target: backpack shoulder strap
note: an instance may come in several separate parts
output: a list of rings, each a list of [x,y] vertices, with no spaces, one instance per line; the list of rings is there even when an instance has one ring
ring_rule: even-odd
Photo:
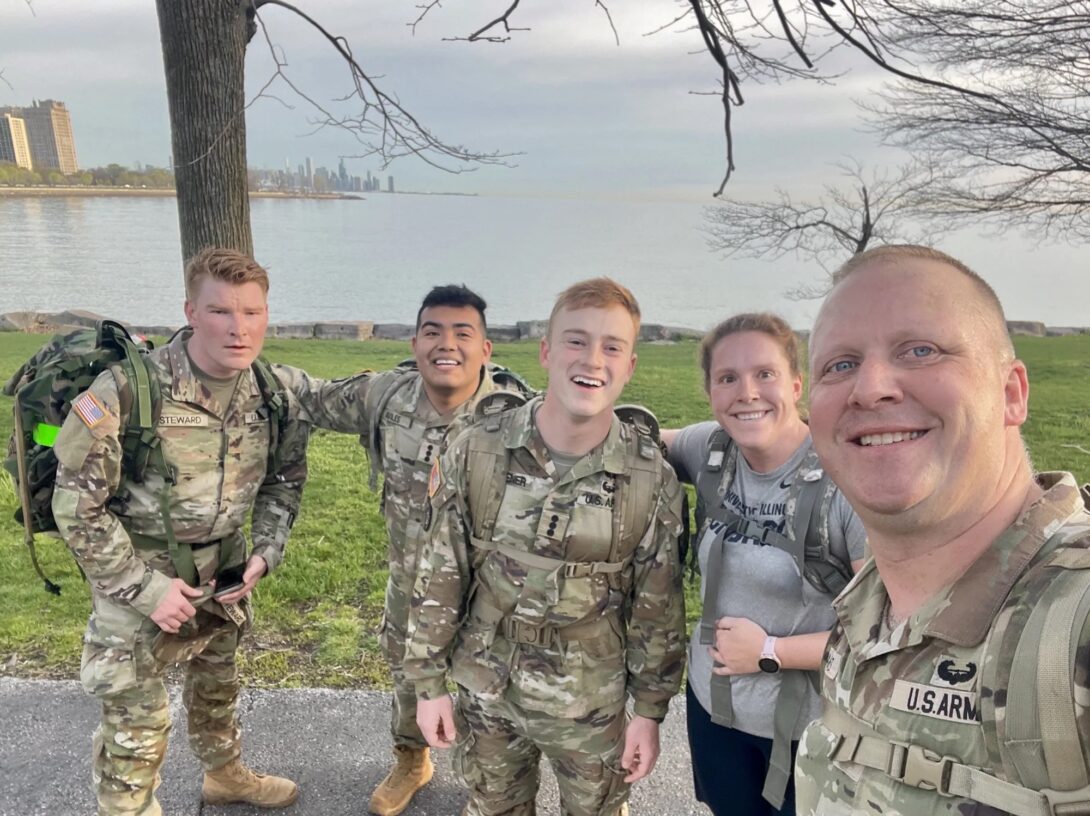
[[[382,457],[381,422],[390,401],[397,392],[417,378],[419,374],[414,360],[410,359],[404,361],[392,370],[377,375],[369,386],[364,401],[364,410],[369,422],[366,435],[363,439],[370,463],[368,486],[373,491],[377,490],[378,475],[384,468]]]
[[[816,452],[812,448],[804,458],[793,479],[786,507],[786,530],[791,541],[803,544],[798,551],[800,572],[817,591],[834,596],[839,594],[852,578],[851,566],[832,553],[830,541],[829,517],[836,486],[822,467]]]
[[[490,542],[493,535],[506,485],[509,453],[504,443],[505,429],[514,414],[504,411],[496,411],[487,414],[473,426],[475,430],[471,435],[467,451],[467,502],[473,521],[473,536],[478,542]],[[482,410],[479,404],[477,410]]]
[[[258,356],[250,368],[263,399],[270,426],[270,433],[266,471],[266,482],[275,481],[279,478],[282,464],[281,445],[289,418],[288,399],[282,385],[265,358]]]
[[[625,428],[624,434],[626,443],[625,472],[618,480],[613,509],[613,539],[609,561],[620,560],[619,551],[632,552],[652,520],[658,499],[659,479],[662,467],[662,454],[660,449],[659,422],[653,413],[640,405],[623,405],[615,407],[615,413]]]
[[[100,345],[111,345],[117,349],[120,358],[110,368],[117,384],[120,407],[120,440],[122,451],[122,470],[132,482],[141,483],[150,461],[157,451],[164,476],[170,480],[169,468],[162,456],[157,428],[162,406],[162,397],[159,379],[149,367],[148,360],[120,325],[103,320],[98,327]]]
[[[1076,651],[1090,612],[1090,549],[1085,546],[1060,547],[1051,539],[1042,548],[1047,554],[1038,556],[1038,561],[1016,585],[1008,597],[986,644],[982,684],[997,682],[1007,689],[1002,717],[996,717],[996,700],[982,697],[982,720],[990,758],[1003,775],[1034,789],[1074,790],[1090,785],[1073,707],[1075,692],[1073,685]]]

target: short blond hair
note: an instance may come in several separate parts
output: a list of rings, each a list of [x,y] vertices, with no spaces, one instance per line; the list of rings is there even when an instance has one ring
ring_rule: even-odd
[[[848,260],[833,273],[831,294],[840,284],[865,266],[886,262],[894,263],[907,259],[928,260],[949,266],[968,279],[979,296],[986,321],[992,325],[1002,354],[1014,359],[1014,348],[1010,340],[1005,313],[997,294],[987,281],[961,261],[935,248],[919,245],[895,244],[870,249],[857,254]]]
[[[219,247],[207,247],[189,259],[184,271],[186,298],[191,301],[195,299],[201,283],[204,278],[222,281],[235,285],[257,282],[267,296],[269,289],[269,280],[267,271],[252,258],[236,250]]]
[[[560,311],[565,309],[570,311],[587,308],[604,308],[619,306],[626,310],[633,320],[637,338],[640,330],[641,313],[638,301],[629,289],[607,277],[598,277],[578,282],[570,286],[559,295],[550,314],[548,324],[548,332],[550,336],[554,320]]]

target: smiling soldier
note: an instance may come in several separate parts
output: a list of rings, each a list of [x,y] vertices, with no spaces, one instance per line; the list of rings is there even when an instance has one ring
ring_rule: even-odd
[[[297,396],[310,422],[322,428],[359,435],[370,457],[374,490],[379,470],[385,473],[381,503],[387,526],[389,572],[380,641],[394,684],[391,730],[394,746],[395,765],[374,791],[369,804],[370,812],[379,816],[396,816],[408,806],[414,793],[430,781],[433,771],[426,743],[416,724],[416,693],[402,671],[409,604],[424,536],[428,474],[443,449],[451,424],[469,415],[482,397],[502,389],[515,401],[526,387],[516,375],[489,363],[492,346],[486,335],[485,300],[464,286],[450,285],[432,288],[420,306],[412,342],[413,360],[383,373],[366,372],[346,379],[329,381],[314,379],[294,368],[275,367],[278,376]]]
[[[1066,473],[1034,473],[1019,430],[1028,416],[1027,368],[1015,357],[1000,304],[993,290],[961,262],[925,247],[890,246],[861,253],[842,267],[817,319],[811,340],[811,432],[822,462],[863,520],[873,557],[835,603],[839,620],[824,656],[824,713],[803,735],[796,767],[798,813],[823,814],[871,813],[1052,814],[1088,812],[1090,737],[1090,518],[1073,476]]]
[[[635,369],[639,309],[630,291],[601,277],[573,285],[556,301],[539,356],[550,378],[546,395],[505,413],[478,410],[479,422],[457,437],[431,474],[431,531],[414,592],[405,671],[417,688],[419,726],[432,747],[455,747],[454,766],[472,794],[464,812],[467,816],[533,815],[542,752],[552,761],[558,779],[562,812],[571,816],[610,816],[625,811],[629,784],[650,774],[659,754],[658,728],[681,681],[684,650],[684,622],[676,539],[680,529],[681,488],[651,435],[616,417],[613,406]],[[459,688],[457,729],[452,700],[444,687],[448,669]],[[632,697],[634,716],[626,722],[625,703]]]

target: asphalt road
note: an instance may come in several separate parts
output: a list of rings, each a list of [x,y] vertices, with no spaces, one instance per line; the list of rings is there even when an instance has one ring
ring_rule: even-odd
[[[307,689],[303,690],[243,690],[240,706],[245,760],[255,768],[288,776],[300,783],[302,792],[297,804],[280,812],[287,816],[364,816],[371,791],[388,769],[388,695],[378,692]],[[88,816],[94,813],[94,801],[89,789],[90,739],[98,717],[97,704],[73,681],[32,681],[0,677],[0,816]],[[662,754],[652,777],[637,784],[630,799],[633,816],[707,816],[708,810],[693,800],[690,768],[684,730],[684,697],[677,697],[662,730]],[[200,800],[200,768],[187,746],[180,687],[171,688],[172,717],[175,725],[159,795],[166,816],[251,816],[265,812],[248,806],[204,806]],[[416,798],[404,816],[456,816],[464,803],[465,793],[451,776],[447,756],[439,754],[435,779]],[[557,816],[556,784],[546,769],[537,808],[540,816]]]

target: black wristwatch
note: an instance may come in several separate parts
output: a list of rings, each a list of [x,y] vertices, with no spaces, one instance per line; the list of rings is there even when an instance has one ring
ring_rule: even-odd
[[[781,662],[776,653],[775,648],[777,638],[773,636],[767,636],[764,643],[758,662],[758,667],[762,672],[772,674],[778,673],[781,669]]]

